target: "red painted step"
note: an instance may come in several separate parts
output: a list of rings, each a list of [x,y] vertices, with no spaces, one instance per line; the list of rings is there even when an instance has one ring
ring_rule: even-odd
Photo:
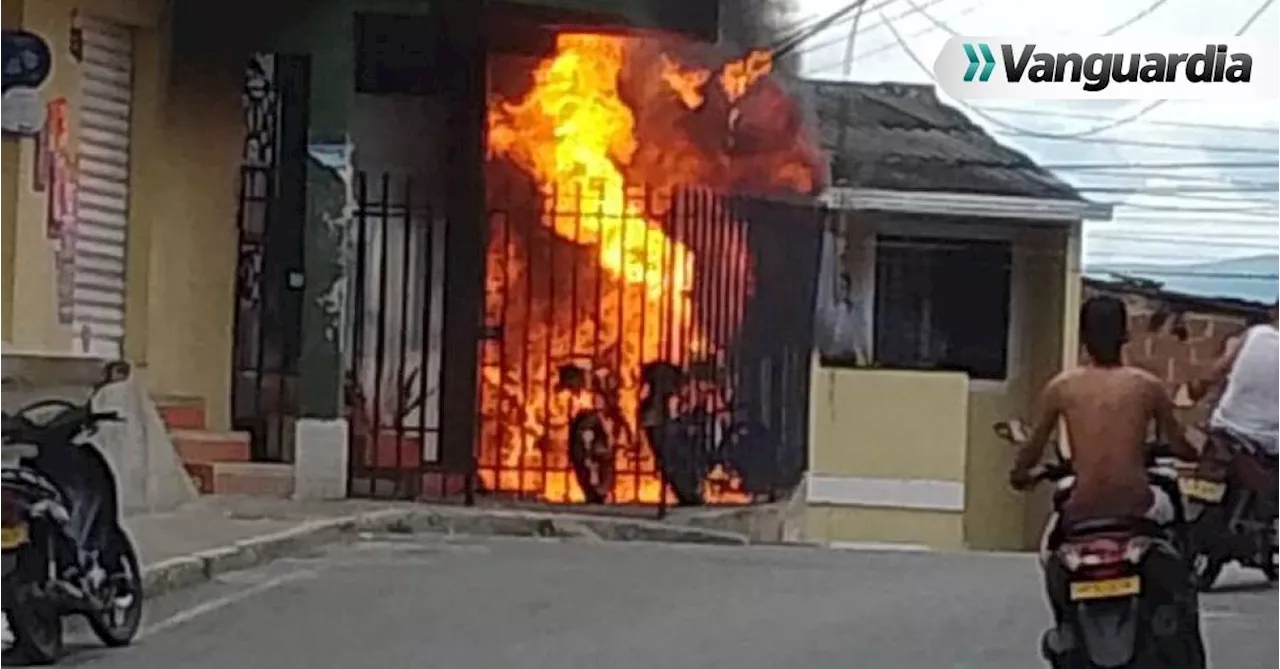
[[[207,419],[203,400],[197,398],[175,397],[168,398],[161,397],[156,399],[157,409],[166,427],[171,430],[202,430],[206,428]]]
[[[241,432],[219,432],[204,430],[172,430],[170,434],[176,450],[184,463],[232,462],[247,462],[250,458],[250,439],[248,434]]]

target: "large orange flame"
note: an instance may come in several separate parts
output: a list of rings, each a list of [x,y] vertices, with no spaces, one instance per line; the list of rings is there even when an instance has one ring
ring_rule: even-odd
[[[534,180],[542,195],[540,226],[594,258],[596,277],[572,279],[564,288],[574,299],[531,299],[513,308],[505,296],[523,287],[531,295],[538,263],[531,256],[529,242],[508,226],[495,226],[487,259],[486,314],[506,329],[498,354],[481,358],[481,411],[490,418],[480,436],[479,477],[488,491],[530,493],[550,501],[583,501],[584,495],[567,464],[565,426],[574,411],[598,405],[598,398],[580,388],[555,388],[556,367],[571,360],[607,361],[620,416],[615,457],[618,475],[610,495],[615,502],[657,502],[665,496],[650,451],[639,436],[640,367],[661,358],[681,365],[710,354],[726,343],[708,335],[695,311],[695,280],[702,262],[687,244],[669,235],[647,197],[635,195],[634,185],[725,187],[725,162],[700,154],[692,139],[675,140],[663,150],[640,135],[637,116],[620,87],[629,58],[641,40],[615,35],[565,33],[557,36],[554,54],[538,62],[532,73],[533,84],[520,99],[494,99],[488,111],[488,147],[491,159],[503,159]],[[711,70],[684,66],[662,53],[650,71],[687,114],[702,107]],[[755,52],[721,69],[722,98],[735,102],[771,69],[769,53]],[[717,246],[696,251],[715,255],[709,266],[720,272],[750,275],[744,239],[736,225],[716,241]],[[727,307],[729,336],[741,315],[743,294]],[[593,293],[590,309],[582,309],[576,297],[583,283]],[[712,383],[693,401],[717,403],[718,394]],[[713,499],[744,499],[743,495],[712,494]]]

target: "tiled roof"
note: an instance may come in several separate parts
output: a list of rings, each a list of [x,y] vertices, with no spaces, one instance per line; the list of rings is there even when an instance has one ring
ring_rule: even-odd
[[[883,189],[954,192],[1081,200],[1079,193],[1020,152],[999,143],[963,113],[939,100],[932,86],[892,83],[832,82],[808,80],[797,85],[815,112],[823,149],[830,155],[832,185]]]

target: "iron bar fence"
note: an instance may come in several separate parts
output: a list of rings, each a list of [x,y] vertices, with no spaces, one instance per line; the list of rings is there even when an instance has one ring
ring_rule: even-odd
[[[532,188],[516,179],[491,179],[478,391],[474,420],[478,421],[472,472],[446,470],[435,456],[439,433],[438,388],[444,331],[438,315],[443,273],[443,224],[428,207],[411,206],[412,182],[358,175],[349,291],[348,414],[351,426],[353,492],[377,496],[452,498],[472,479],[477,493],[494,498],[561,504],[643,504],[662,510],[671,504],[747,503],[778,498],[799,483],[806,466],[810,361],[813,347],[813,318],[823,210],[810,204],[719,194],[704,190],[663,191],[596,184],[557,191]]]

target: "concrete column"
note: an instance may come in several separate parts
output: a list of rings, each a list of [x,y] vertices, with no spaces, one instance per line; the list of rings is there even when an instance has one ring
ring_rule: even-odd
[[[304,167],[303,282],[298,389],[299,415],[295,428],[294,467],[296,499],[332,499],[348,496],[349,435],[343,400],[344,366],[344,334],[347,328],[345,247],[350,218],[352,163],[349,129],[351,104],[354,94],[354,56],[352,7],[346,3],[320,3],[276,39],[279,52],[308,54],[310,62]]]

